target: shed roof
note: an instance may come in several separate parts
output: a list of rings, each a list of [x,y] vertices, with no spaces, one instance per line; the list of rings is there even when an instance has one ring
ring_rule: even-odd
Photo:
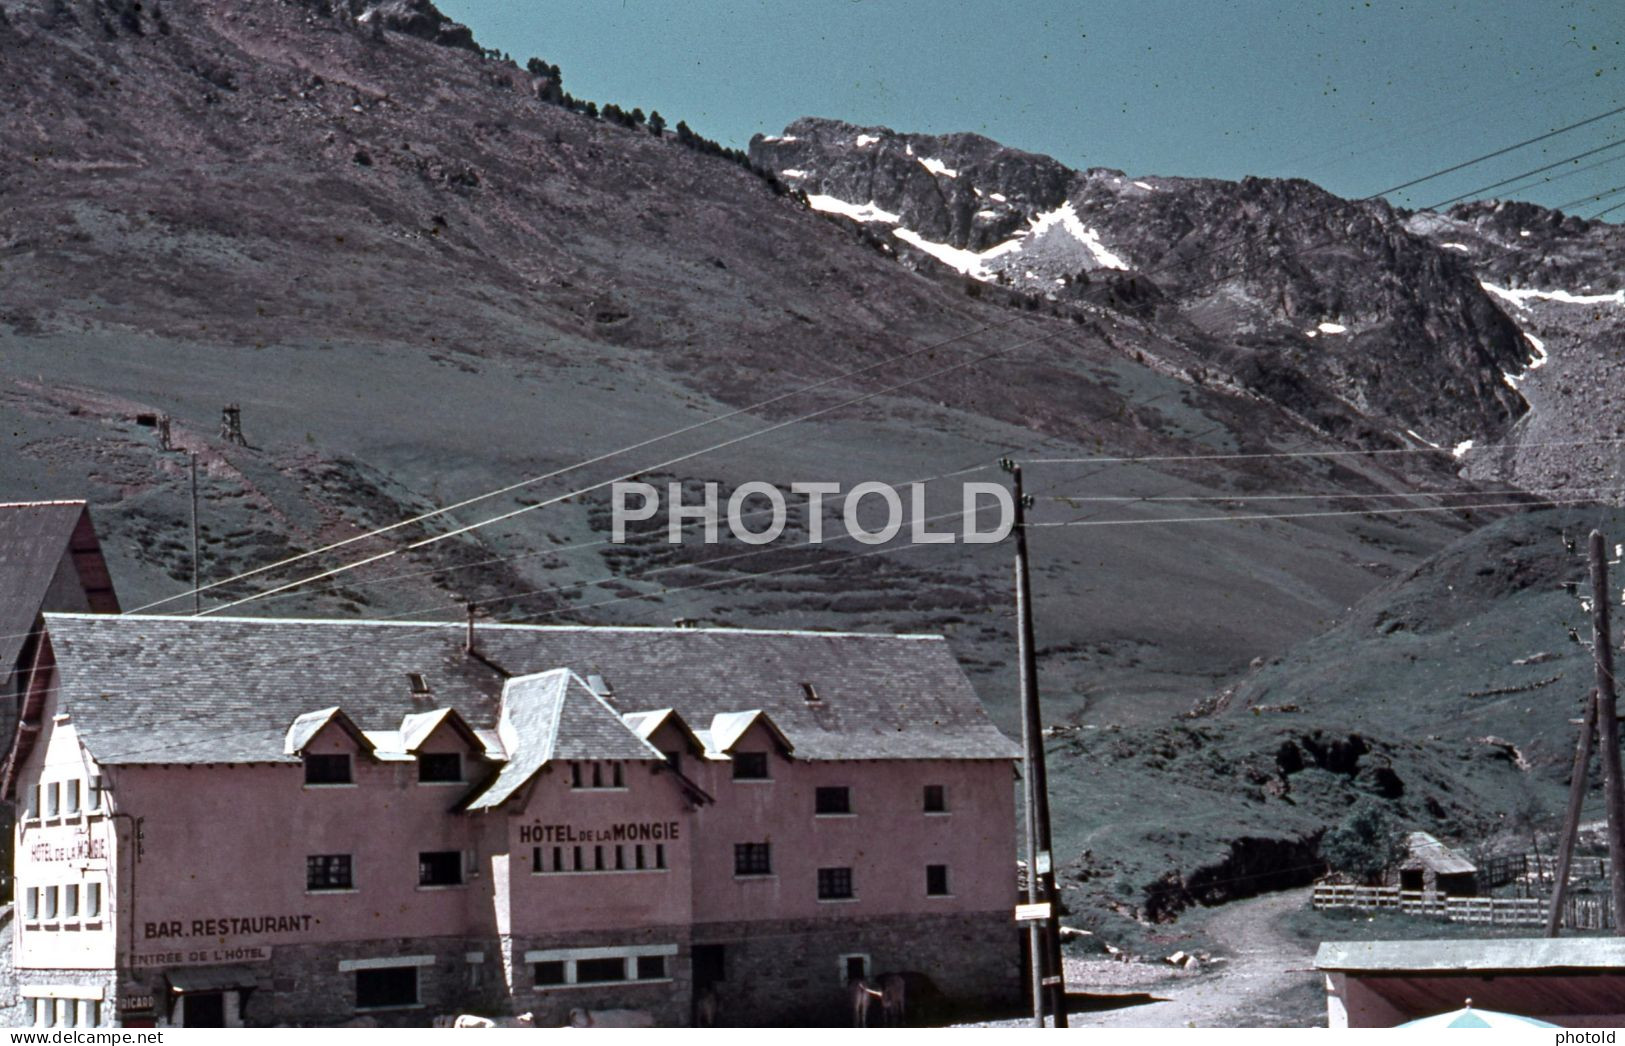
[[[579,692],[609,711],[673,708],[687,723],[712,723],[718,715],[749,709],[764,711],[800,758],[812,760],[901,759],[1014,759],[1020,750],[991,723],[942,637],[750,630],[481,625],[476,634],[480,659],[464,653],[465,624],[50,614],[46,622],[56,660],[60,709],[72,712],[80,736],[95,758],[107,764],[290,761],[283,742],[295,717],[335,705],[362,731],[395,730],[414,708],[407,673],[421,673],[432,685],[436,706],[454,708],[478,732],[496,727],[508,681],[539,726],[553,699],[544,696],[556,669],[602,675],[613,689],[613,705],[572,675]],[[612,747],[642,740],[617,719]],[[805,700],[802,683],[814,682],[822,698],[816,705]],[[556,746],[560,758],[624,758],[611,754],[568,756]]]
[[[1408,834],[1406,842],[1408,853],[1399,866],[1403,870],[1427,869],[1439,874],[1471,874],[1476,872],[1476,866],[1457,851],[1446,846],[1435,837],[1426,832],[1416,831]]]

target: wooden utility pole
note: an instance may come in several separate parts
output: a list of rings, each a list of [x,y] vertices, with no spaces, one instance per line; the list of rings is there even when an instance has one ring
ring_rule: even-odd
[[[1039,698],[1025,522],[1026,496],[1023,491],[1020,467],[1007,459],[1001,463],[1012,476],[1014,495],[1015,577],[1021,695],[1023,713],[1024,783],[1027,813],[1028,903],[1050,903],[1049,918],[1032,923],[1029,938],[1032,957],[1034,1026],[1044,1027],[1043,1008],[1047,997],[1055,1028],[1068,1028],[1067,999],[1060,944],[1058,900],[1055,882],[1043,731]]]
[[[197,458],[196,452],[190,452],[189,457],[191,500],[192,547],[192,590],[195,616],[201,613],[200,566],[200,533],[198,504]]]
[[[1620,936],[1625,917],[1625,784],[1622,780],[1611,633],[1609,621],[1610,594],[1608,590],[1605,539],[1599,530],[1590,533],[1589,554],[1597,695],[1598,740],[1604,769],[1605,806],[1607,815],[1610,880],[1614,934]]]
[[[1555,863],[1555,881],[1549,908],[1546,929],[1546,937],[1558,937],[1570,872],[1572,857],[1588,782],[1590,756],[1597,725],[1597,693],[1594,689],[1587,696],[1572,770],[1571,787]]]

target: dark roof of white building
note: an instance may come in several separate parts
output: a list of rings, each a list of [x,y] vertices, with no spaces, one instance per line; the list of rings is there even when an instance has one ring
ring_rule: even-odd
[[[1020,750],[993,725],[942,637],[750,630],[481,625],[476,629],[476,657],[466,653],[464,624],[51,614],[46,617],[58,674],[59,710],[71,713],[81,739],[96,759],[109,765],[292,761],[285,744],[296,717],[336,707],[363,732],[399,730],[405,714],[451,707],[482,733],[497,727],[505,686],[511,707],[526,706],[524,731],[553,730],[545,758],[658,758],[658,753],[614,715],[671,708],[696,728],[759,710],[801,759],[1014,759]],[[575,674],[552,700],[548,674],[559,668]],[[539,752],[540,735],[517,747]],[[820,699],[809,702],[804,684],[813,684]]]
[[[10,673],[44,605],[51,583],[87,508],[83,501],[0,503],[0,682]]]

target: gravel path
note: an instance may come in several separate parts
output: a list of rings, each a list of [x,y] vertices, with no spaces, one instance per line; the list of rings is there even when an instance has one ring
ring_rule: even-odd
[[[1308,903],[1308,889],[1279,892],[1222,906],[1207,923],[1205,935],[1222,945],[1230,958],[1194,975],[1164,967],[1108,962],[1079,963],[1076,980],[1069,966],[1068,979],[1086,991],[1099,994],[1145,992],[1160,1000],[1113,1010],[1075,1013],[1069,1018],[1072,1027],[1218,1027],[1272,1024],[1273,1001],[1313,980],[1312,952],[1277,929],[1280,918]]]

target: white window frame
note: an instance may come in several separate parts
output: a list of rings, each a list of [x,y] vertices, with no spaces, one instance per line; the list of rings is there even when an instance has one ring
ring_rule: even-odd
[[[102,919],[103,897],[104,890],[103,885],[99,880],[90,880],[85,883],[83,917],[87,923],[97,923]]]
[[[541,962],[564,962],[565,983],[553,985],[533,985],[534,991],[543,992],[588,988],[603,988],[629,984],[640,985],[670,983],[673,979],[672,962],[678,954],[678,946],[674,944],[611,946],[534,950],[524,952],[524,961],[529,967]],[[626,977],[619,981],[578,982],[577,963],[583,959],[623,959]],[[667,962],[665,976],[657,978],[637,978],[637,959],[657,956],[665,958]]]

